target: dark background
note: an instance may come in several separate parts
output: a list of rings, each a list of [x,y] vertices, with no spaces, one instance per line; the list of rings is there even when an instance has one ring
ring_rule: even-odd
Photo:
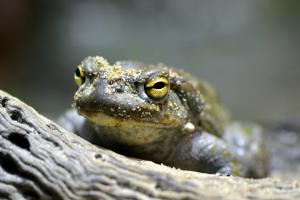
[[[89,0],[30,0],[0,0],[0,88],[20,98],[51,118],[55,118],[71,105],[73,93],[76,89],[73,79],[73,71],[83,58],[90,55],[101,55],[105,57],[112,63],[117,60],[128,59],[140,60],[149,64],[161,62],[185,69],[199,78],[209,81],[219,89],[222,98],[235,119],[254,120],[267,122],[281,119],[300,111],[300,65],[300,1],[240,0],[217,1],[181,0],[108,0],[103,1]]]

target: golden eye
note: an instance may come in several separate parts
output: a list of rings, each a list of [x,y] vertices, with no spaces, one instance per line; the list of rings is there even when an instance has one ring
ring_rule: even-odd
[[[169,84],[169,80],[165,77],[161,76],[159,76],[152,79],[147,82],[146,81],[145,87],[145,91],[147,95],[151,98],[156,99],[161,99],[165,97],[168,94],[170,86]]]
[[[81,65],[79,65],[76,69],[74,75],[74,79],[76,83],[78,86],[82,85],[85,81],[85,74]]]

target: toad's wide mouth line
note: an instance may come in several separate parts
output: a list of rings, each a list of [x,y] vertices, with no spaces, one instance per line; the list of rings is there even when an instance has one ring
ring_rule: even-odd
[[[160,129],[176,128],[180,128],[180,123],[177,118],[176,120],[175,118],[167,120],[168,119],[164,119],[159,122],[138,121],[133,118],[120,118],[108,115],[101,112],[93,111],[94,112],[82,111],[81,110],[80,114],[86,117],[96,124],[101,126],[118,127],[130,128],[145,127]]]

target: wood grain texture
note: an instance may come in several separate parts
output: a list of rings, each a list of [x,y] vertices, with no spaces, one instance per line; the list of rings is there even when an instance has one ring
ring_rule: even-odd
[[[172,200],[181,199],[288,199],[300,199],[300,183],[296,181],[292,182],[284,182],[270,178],[257,180],[234,177],[226,177],[179,170],[147,161],[143,161],[127,158],[108,150],[97,147],[82,139],[76,135],[66,131],[53,122],[39,114],[33,109],[19,100],[0,90],[0,199],[78,199],[82,200],[89,199],[168,199]]]

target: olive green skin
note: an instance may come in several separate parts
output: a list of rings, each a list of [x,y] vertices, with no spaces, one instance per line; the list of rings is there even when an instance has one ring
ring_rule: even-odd
[[[259,127],[250,124],[230,123],[228,114],[221,104],[215,90],[207,83],[196,79],[184,71],[175,69],[162,64],[148,66],[138,62],[128,61],[121,61],[111,66],[103,57],[86,57],[79,66],[85,71],[85,77],[74,96],[74,110],[69,111],[61,118],[60,123],[70,130],[94,143],[123,154],[149,160],[183,169],[211,173],[219,173],[229,175],[236,175],[252,177],[265,177],[267,172],[267,154],[265,148],[263,135]],[[168,78],[170,88],[168,94],[160,99],[154,99],[145,92],[145,85],[151,78],[161,76]]]

